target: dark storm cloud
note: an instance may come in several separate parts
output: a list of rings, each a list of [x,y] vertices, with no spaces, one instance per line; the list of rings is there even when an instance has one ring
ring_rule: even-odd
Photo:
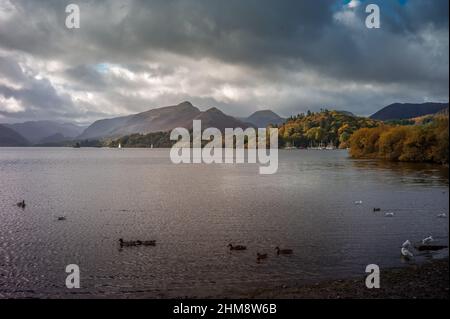
[[[331,107],[344,108],[359,114],[368,114],[387,103],[398,101],[448,100],[448,0],[391,0],[351,1],[357,4],[351,8],[346,5],[349,1],[331,0],[300,1],[296,0],[232,0],[228,1],[194,0],[132,0],[118,1],[0,0],[0,77],[23,83],[25,88],[15,88],[17,96],[27,107],[55,109],[60,102],[65,113],[106,115],[122,114],[190,99],[202,106],[219,106],[227,112],[244,116],[260,107],[270,107],[285,115],[311,108]],[[365,28],[365,5],[375,2],[381,6],[382,28],[376,31]],[[72,1],[81,7],[81,30],[67,30],[64,26],[66,5]],[[21,75],[20,66],[4,64],[5,59],[15,59],[43,77],[40,81]],[[0,81],[5,96],[8,85]],[[44,95],[49,94],[48,103],[41,103]],[[37,90],[34,96],[30,90]]]

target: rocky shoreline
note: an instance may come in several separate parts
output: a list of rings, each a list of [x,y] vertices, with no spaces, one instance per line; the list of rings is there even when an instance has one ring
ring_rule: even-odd
[[[364,277],[340,280],[332,280],[296,287],[287,287],[276,289],[262,289],[254,291],[241,298],[260,299],[449,299],[449,258],[445,259],[430,261],[420,265],[412,265],[402,268],[398,268],[381,271],[381,280],[380,289],[366,289]]]

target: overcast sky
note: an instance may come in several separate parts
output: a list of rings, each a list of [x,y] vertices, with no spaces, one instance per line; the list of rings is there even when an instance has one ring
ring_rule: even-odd
[[[449,102],[449,0],[302,0],[84,0],[0,0],[0,122],[19,122],[45,119],[86,123],[102,118],[139,112],[188,100],[203,110],[215,106],[232,115],[245,116],[259,109],[271,109],[284,116],[322,108],[348,110],[360,115],[369,115],[392,102],[421,102],[428,101]],[[70,30],[65,27],[65,7],[70,3],[79,4],[81,11],[81,29]],[[381,12],[381,29],[367,29],[365,25],[365,8],[370,3],[380,4]]]

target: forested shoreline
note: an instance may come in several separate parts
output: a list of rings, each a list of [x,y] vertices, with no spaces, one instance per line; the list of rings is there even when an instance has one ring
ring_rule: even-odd
[[[349,140],[350,154],[351,158],[373,158],[393,161],[408,162],[425,162],[443,164],[448,165],[449,159],[449,118],[445,116],[440,116],[435,118],[430,122],[425,124],[404,126],[398,125],[383,125],[373,128],[361,128],[354,133]]]

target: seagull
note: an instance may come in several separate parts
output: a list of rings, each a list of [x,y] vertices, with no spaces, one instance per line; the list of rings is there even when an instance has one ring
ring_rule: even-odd
[[[390,212],[391,213],[387,213],[386,212],[385,217],[393,217],[396,215],[394,213]]]
[[[428,237],[422,240],[422,244],[428,244],[434,241],[433,237],[431,236]]]

